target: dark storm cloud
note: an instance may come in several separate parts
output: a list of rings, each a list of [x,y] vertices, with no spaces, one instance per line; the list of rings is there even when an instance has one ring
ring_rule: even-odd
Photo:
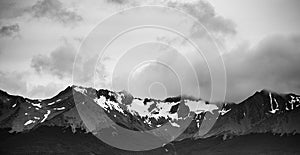
[[[17,37],[19,34],[20,30],[20,26],[18,24],[14,24],[12,25],[2,26],[0,30],[0,37]]]
[[[128,0],[108,0],[106,1],[110,3],[114,3],[121,4],[128,3]]]
[[[199,0],[199,1],[183,3],[181,2],[174,2],[172,1],[168,2],[168,6],[175,8],[181,9],[194,17],[210,31],[216,33],[214,34],[228,35],[232,35],[236,34],[236,26],[232,21],[221,16],[216,14],[214,7],[207,2],[208,1]],[[192,28],[192,32],[193,36],[201,36],[201,34],[203,30],[202,28],[200,29],[196,25]]]
[[[15,4],[14,2],[7,0],[1,0],[0,3],[0,17],[7,17],[3,15],[7,12],[5,11],[7,11],[12,8]]]
[[[300,94],[300,35],[287,36],[281,35],[275,35],[264,38],[253,47],[243,45],[232,51],[223,55],[223,57],[227,73],[227,92],[226,101],[233,101],[237,102],[246,98],[253,94],[256,91],[263,89],[269,89],[280,93],[293,92]],[[193,16],[207,28],[211,32],[223,36],[229,36],[237,34],[236,26],[232,21],[221,16],[216,13],[214,8],[208,3],[204,1],[191,2],[173,1],[165,1],[161,0],[162,3],[175,8],[182,9]],[[210,83],[208,71],[206,71],[199,76],[200,86],[203,87],[209,87],[205,85]],[[135,2],[144,3],[140,1],[111,1],[108,2],[113,2],[117,4],[131,4],[135,5]],[[194,37],[199,37],[203,32],[195,27],[191,31]],[[170,53],[166,57],[176,60],[174,54]],[[192,64],[195,66],[205,66],[200,62]],[[173,61],[176,65],[181,63],[181,61]],[[194,83],[186,83],[186,85],[191,85]],[[184,68],[178,68],[178,70],[184,70]],[[160,75],[165,73],[156,73]],[[146,72],[144,76],[148,76]],[[147,1],[150,3],[153,1]],[[207,70],[205,68],[201,70]],[[211,92],[207,92],[208,95]],[[190,73],[185,74],[189,75]]]
[[[267,89],[272,90],[278,92],[293,92],[300,93],[300,35],[289,36],[277,35],[275,36],[271,36],[262,40],[257,46],[253,48],[249,48],[248,46],[242,46],[234,51],[224,56],[224,59],[227,70],[228,82],[228,89],[227,94],[228,100],[240,100],[250,95],[254,92],[261,89]]]
[[[227,74],[227,88],[226,101],[231,102],[238,102],[252,95],[255,91],[259,91],[263,89],[266,89],[280,93],[288,93],[292,92],[300,94],[300,35],[287,36],[281,35],[274,35],[265,38],[252,48],[247,45],[240,45],[240,47],[228,53],[223,55],[225,65]],[[191,90],[190,91],[184,90],[184,93],[190,95],[194,95],[192,89],[196,93],[195,83],[191,81],[193,72],[187,72],[187,67],[181,64],[185,61],[180,57],[175,55],[174,52],[170,52],[159,58],[159,59],[164,62],[175,68],[177,73],[183,72],[187,80],[183,84]],[[205,63],[200,61],[201,62],[193,62],[193,65],[198,73],[198,80],[201,91],[201,98],[205,99],[209,99],[211,90],[210,86],[211,84],[209,71]],[[144,72],[143,76],[147,77],[153,74],[164,75],[167,73],[158,71],[154,73]],[[163,76],[168,80],[169,76]]]
[[[27,11],[31,12],[34,17],[39,18],[45,17],[58,22],[65,24],[72,24],[82,21],[82,17],[75,12],[73,11],[71,11],[64,7],[62,3],[60,1],[56,0],[40,0],[35,3],[30,10]]]
[[[22,15],[23,14],[26,7],[21,5],[23,5],[23,3],[22,1],[14,0],[1,0],[0,3],[0,19],[4,19],[3,18],[7,19],[17,17]]]
[[[34,57],[33,58],[31,62],[31,67],[35,69],[38,73],[49,73],[58,77],[61,78],[67,77],[71,75],[73,67],[73,64],[75,56],[75,50],[71,45],[67,44],[62,46],[61,46],[52,51],[49,56],[43,55],[38,55]]]
[[[215,11],[214,7],[208,2],[204,0],[192,1],[191,2],[187,1],[183,1],[177,0],[179,1],[161,0],[144,0],[146,1],[134,0],[130,1],[124,0],[107,0],[108,2],[118,4],[128,4],[133,6],[137,6],[145,4],[156,4],[163,5],[183,11],[188,14],[192,16],[199,22],[209,31],[215,34],[219,37],[223,37],[227,35],[234,35],[237,33],[236,30],[236,26],[234,22],[232,20],[224,18],[223,16],[218,15]],[[199,28],[198,24],[195,23],[191,30],[191,32],[192,36],[197,37],[201,37],[204,30],[202,27]]]
[[[24,79],[25,73],[10,72],[6,72],[0,71],[0,89],[5,90],[3,91],[8,91],[9,93],[18,94],[26,92],[27,90],[26,80]]]

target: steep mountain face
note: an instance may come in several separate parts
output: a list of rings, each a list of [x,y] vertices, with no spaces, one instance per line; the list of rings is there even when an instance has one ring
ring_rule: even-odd
[[[229,135],[244,135],[252,133],[263,133],[270,132],[276,134],[295,134],[300,132],[300,124],[299,126],[300,118],[300,113],[299,109],[300,103],[300,96],[293,94],[279,94],[265,90],[260,91],[255,93],[255,94],[239,104],[224,104],[222,110],[227,112],[225,115],[221,114],[218,119],[214,126],[206,136],[219,135],[224,135],[224,138]]]
[[[179,127],[179,121],[192,117],[190,124],[185,132],[197,132],[196,130],[200,128],[201,123],[205,118],[205,114],[219,114],[217,120],[212,129],[205,137],[220,134],[232,134],[241,135],[256,132],[271,132],[284,134],[287,133],[299,133],[299,116],[300,96],[293,94],[279,94],[264,90],[255,93],[255,94],[239,104],[225,103],[221,106],[217,106],[211,103],[189,97],[174,97],[168,98],[162,101],[148,98],[143,99],[135,98],[130,94],[124,91],[120,92],[115,92],[102,89],[97,91],[96,89],[73,86],[67,88],[51,99],[41,100],[35,100],[24,98],[20,96],[13,96],[1,91],[0,94],[0,122],[1,128],[12,128],[11,132],[22,132],[42,125],[65,126],[69,126],[74,129],[79,128],[88,130],[78,114],[78,108],[75,104],[74,99],[77,99],[77,104],[91,102],[101,109],[103,120],[106,116],[117,124],[132,130],[150,130],[161,126],[169,122],[174,127]],[[87,101],[86,98],[91,99]]]
[[[83,123],[78,113],[78,109],[83,106],[98,106],[92,110],[97,112],[97,108],[101,119],[108,120],[108,118],[112,120],[117,124],[132,130],[150,130],[161,126],[169,122],[172,127],[179,127],[178,121],[186,119],[195,115],[204,114],[218,108],[217,106],[210,104],[201,100],[197,100],[186,97],[178,97],[168,98],[163,101],[152,99],[145,99],[135,98],[126,92],[118,92],[118,93],[107,90],[99,90],[97,91],[91,88],[74,87],[69,87],[51,99],[43,100],[34,100],[28,99],[18,96],[11,96],[4,92],[1,93],[1,128],[11,128],[11,132],[21,132],[32,129],[41,125],[66,126],[70,126],[74,129],[79,128],[90,130],[84,125],[89,125]],[[73,102],[76,98],[77,103]]]
[[[1,102],[0,128],[11,128],[10,132],[20,132],[27,131],[44,124],[53,124],[48,120],[56,120],[58,116],[65,116],[64,123],[74,127],[74,122],[72,122],[73,118],[67,116],[76,116],[76,111],[73,109],[74,107],[72,88],[69,87],[54,97],[50,99],[42,100],[35,100],[24,98],[20,96],[15,96],[9,95],[5,92],[1,92],[1,99],[0,104]],[[55,123],[52,125],[62,125],[64,124]]]
[[[209,103],[200,99],[185,96],[171,97],[164,100],[159,100],[146,98],[144,99],[136,98],[125,91],[119,92],[115,92],[103,89],[98,90],[76,86],[72,86],[67,88],[52,98],[44,100],[34,100],[8,94],[4,91],[0,91],[0,128],[7,129],[11,133],[29,133],[44,127],[54,127],[71,128],[72,132],[81,131],[91,134],[98,135],[109,129],[111,135],[120,134],[116,128],[120,127],[136,131],[150,131],[159,138],[178,141],[205,139],[215,137],[222,137],[224,140],[233,137],[245,135],[268,133],[283,135],[287,134],[291,135],[300,133],[300,96],[293,94],[279,94],[265,90],[256,93],[244,101],[238,104],[231,103],[217,104]]]

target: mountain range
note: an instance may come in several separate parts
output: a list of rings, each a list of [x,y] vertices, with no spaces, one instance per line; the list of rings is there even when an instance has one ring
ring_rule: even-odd
[[[42,100],[30,99],[20,96],[11,95],[4,91],[0,91],[0,154],[7,154],[200,154],[300,154],[299,146],[300,142],[300,96],[295,94],[282,94],[266,90],[257,91],[251,96],[240,103],[210,103],[201,99],[187,96],[181,96],[169,97],[163,100],[147,98],[138,98],[125,91],[117,92],[105,89],[98,90],[79,86],[69,86],[54,97]],[[133,151],[125,150],[130,147]],[[115,146],[108,145],[113,142]]]

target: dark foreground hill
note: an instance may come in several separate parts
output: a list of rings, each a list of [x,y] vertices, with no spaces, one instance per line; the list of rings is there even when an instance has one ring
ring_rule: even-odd
[[[87,154],[91,155],[95,154],[112,155],[129,154],[127,155],[136,154],[140,154],[142,155],[147,154],[151,155],[164,154],[187,154],[191,155],[206,154],[276,154],[280,155],[285,154],[299,154],[300,150],[299,143],[300,145],[300,135],[286,135],[282,136],[269,133],[252,134],[235,137],[224,141],[222,137],[212,137],[204,139],[187,139],[180,141],[170,143],[163,147],[149,151],[135,152],[121,150],[110,146],[104,143],[90,133],[86,133],[80,130],[74,134],[70,128],[54,127],[48,127],[44,126],[27,133],[10,134],[4,129],[1,130],[1,139],[0,144],[2,148],[0,154],[57,154]]]

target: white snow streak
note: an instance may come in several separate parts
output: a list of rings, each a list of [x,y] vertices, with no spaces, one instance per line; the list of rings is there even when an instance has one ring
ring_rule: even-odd
[[[44,114],[44,117],[42,121],[41,122],[41,123],[45,121],[50,114],[52,112],[49,110],[48,109],[46,114]]]
[[[23,124],[26,126],[30,124],[35,123],[35,121],[33,120],[29,120]]]

